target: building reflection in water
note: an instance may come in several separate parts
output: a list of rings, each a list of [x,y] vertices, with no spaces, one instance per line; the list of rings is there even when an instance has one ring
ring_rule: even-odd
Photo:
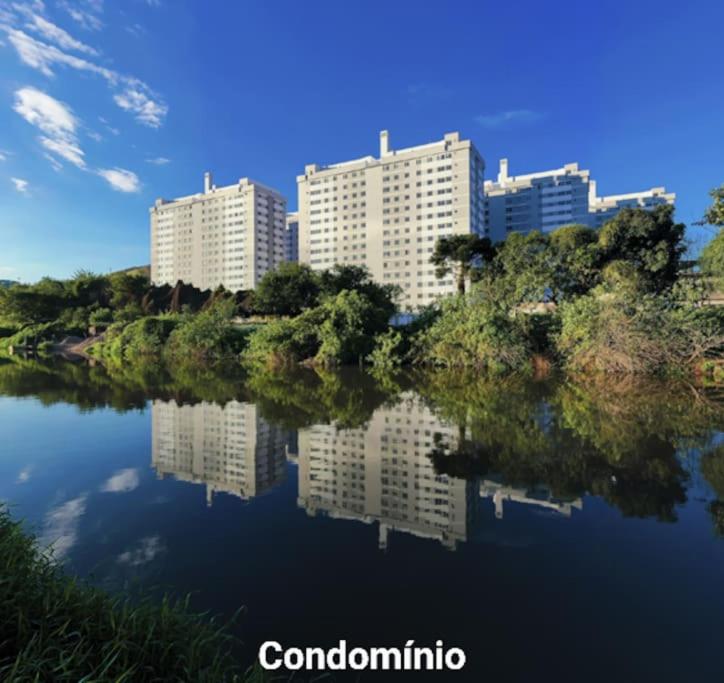
[[[480,497],[485,498],[491,498],[495,509],[495,515],[497,519],[503,519],[503,502],[508,501],[540,507],[560,514],[570,518],[573,508],[582,510],[582,499],[578,498],[568,501],[559,500],[552,495],[550,489],[544,486],[536,487],[532,489],[511,487],[497,481],[485,479],[480,483]]]
[[[152,465],[160,477],[171,475],[182,481],[205,484],[207,492],[207,503],[211,505],[215,492],[229,493],[247,500],[264,493],[283,481],[286,469],[285,445],[286,433],[261,417],[257,407],[253,404],[231,401],[222,406],[211,403],[181,406],[173,402],[154,401],[152,405]]]
[[[158,476],[172,475],[180,480],[206,485],[208,505],[216,492],[229,493],[247,500],[272,489],[284,480],[287,460],[298,466],[298,505],[311,516],[321,514],[337,519],[354,520],[369,524],[377,523],[379,548],[386,549],[394,531],[437,540],[450,550],[469,537],[478,513],[481,498],[492,498],[497,519],[502,519],[504,501],[537,506],[570,517],[573,508],[582,509],[582,500],[559,501],[543,486],[531,489],[511,487],[493,477],[482,480],[467,480],[436,473],[430,454],[437,434],[454,446],[458,437],[457,429],[439,420],[415,395],[408,395],[395,406],[379,408],[365,427],[344,430],[332,424],[319,424],[290,433],[262,418],[255,405],[231,401],[224,406],[208,403],[180,406],[173,402],[152,402],[152,462]]]
[[[414,398],[409,398],[395,406],[377,409],[366,428],[341,430],[332,425],[317,425],[299,432],[299,503],[311,516],[321,512],[332,517],[379,523],[379,546],[386,549],[391,532],[402,531],[423,537],[436,539],[453,550],[457,543],[467,538],[468,528],[475,516],[477,499],[475,483],[437,474],[428,455],[432,447],[435,432],[451,436],[455,430],[442,424],[430,411]]]

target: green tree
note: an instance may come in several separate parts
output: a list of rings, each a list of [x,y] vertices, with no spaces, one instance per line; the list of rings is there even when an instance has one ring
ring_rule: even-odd
[[[712,277],[717,287],[724,288],[724,228],[710,241],[702,251],[699,261],[699,263],[702,272],[705,276]]]
[[[254,303],[256,310],[265,314],[280,315],[297,315],[304,310],[313,306],[317,303],[320,292],[319,278],[309,265],[292,262],[284,262],[274,270],[268,271],[262,278],[257,287],[254,297]]]
[[[366,267],[339,263],[330,268],[319,273],[320,290],[323,296],[335,296],[345,290],[357,292],[365,297],[375,306],[388,311],[388,318],[395,314],[396,308],[396,303],[401,291],[397,285],[381,285],[373,281]]]
[[[522,303],[536,303],[544,300],[551,289],[553,277],[549,236],[536,230],[526,234],[515,232],[510,233],[504,242],[496,244],[494,257],[489,267],[483,271],[477,288],[485,298],[492,302],[497,302],[505,311]]]
[[[560,227],[549,234],[549,246],[550,250],[549,265],[551,272],[550,286],[552,297],[555,301],[567,300],[587,292],[600,281],[600,251],[598,247],[598,234],[596,230],[584,225],[574,224]]]
[[[115,309],[121,309],[131,305],[140,305],[144,295],[148,291],[150,284],[148,277],[144,274],[140,273],[135,273],[121,272],[110,276],[110,288],[111,292],[110,299],[111,306]]]
[[[720,187],[712,189],[709,193],[713,200],[712,204],[707,210],[703,218],[699,223],[701,225],[705,224],[717,226],[724,226],[724,183]]]
[[[494,251],[491,241],[487,238],[482,238],[474,234],[463,234],[444,237],[438,240],[430,260],[432,264],[436,266],[436,277],[442,278],[453,272],[457,283],[458,294],[465,294],[465,282],[470,276],[476,261],[482,260],[486,262],[491,261],[494,255]]]
[[[657,293],[670,289],[677,280],[681,257],[685,250],[683,241],[685,226],[681,223],[675,223],[673,217],[674,207],[669,205],[660,205],[650,211],[637,208],[624,208],[601,228],[599,239],[599,245],[604,263],[623,261],[632,263],[641,278],[642,285],[646,290]]]

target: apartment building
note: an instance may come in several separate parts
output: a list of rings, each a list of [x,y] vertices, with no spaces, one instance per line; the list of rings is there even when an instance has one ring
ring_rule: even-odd
[[[485,181],[484,220],[487,231],[493,241],[503,240],[510,231],[527,232],[533,230],[550,231],[561,225],[573,223],[588,224],[589,186],[590,182],[589,171],[579,169],[577,163],[568,164],[558,169],[518,176],[510,176],[508,172],[508,159],[501,159],[497,181]]]
[[[453,443],[457,440],[457,430],[439,420],[415,394],[408,394],[396,406],[379,408],[365,428],[343,429],[335,425],[316,425],[299,431],[297,456],[299,484],[298,505],[311,516],[322,514],[331,517],[378,525],[378,544],[381,549],[387,549],[391,534],[398,532],[436,540],[449,549],[455,549],[459,541],[465,541],[476,514],[479,497],[477,483],[437,474],[429,454],[434,447],[435,434],[440,434]]]
[[[285,261],[296,262],[299,260],[299,229],[298,212],[288,212],[286,220],[285,247]]]
[[[159,477],[172,476],[178,480],[205,485],[207,502],[210,506],[215,493],[224,492],[247,500],[270,490],[285,479],[286,457],[285,450],[287,435],[281,428],[270,424],[259,415],[258,408],[252,404],[231,401],[224,406],[205,402],[193,405],[183,405],[157,400],[152,402],[152,466]]]
[[[203,192],[171,200],[158,199],[150,210],[151,248],[151,278],[153,283],[175,285],[179,280],[203,289],[213,289],[221,285],[232,291],[253,289],[265,272],[275,267],[285,259],[286,200],[279,192],[247,178],[240,179],[237,184],[221,187],[213,185],[211,173],[205,173]]]
[[[365,266],[376,282],[401,286],[403,294],[400,304],[403,310],[413,310],[455,290],[452,276],[439,281],[429,260],[437,240],[443,236],[468,233],[485,234],[483,210],[483,159],[469,140],[461,140],[458,132],[448,133],[440,141],[397,150],[391,149],[388,131],[381,131],[379,157],[370,156],[326,166],[306,165],[304,174],[298,177],[299,260],[318,270],[330,268],[336,263]]]
[[[644,191],[626,194],[596,197],[595,181],[591,181],[592,189],[591,195],[589,223],[593,227],[600,227],[614,216],[623,208],[629,207],[650,210],[660,205],[665,204],[674,205],[676,197],[675,193],[667,193],[664,187],[658,187]]]
[[[527,232],[532,230],[551,231],[563,225],[575,223],[599,228],[625,207],[632,206],[648,209],[663,203],[674,204],[675,194],[669,193],[662,187],[635,193],[597,197],[596,181],[591,179],[589,170],[580,169],[577,163],[567,164],[560,168],[529,174],[514,176],[508,174],[508,159],[501,159],[497,180],[485,181],[484,220],[486,232],[495,241],[503,240],[510,231]]]

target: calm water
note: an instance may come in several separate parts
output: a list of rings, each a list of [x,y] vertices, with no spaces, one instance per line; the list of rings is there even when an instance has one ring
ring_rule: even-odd
[[[440,375],[376,379],[359,373],[254,377],[245,381],[225,375],[107,374],[99,367],[0,360],[0,499],[10,503],[70,570],[110,589],[140,586],[194,595],[194,606],[227,615],[246,605],[239,631],[252,658],[260,642],[270,638],[288,645],[333,645],[342,637],[351,643],[402,646],[408,638],[427,646],[439,638],[466,651],[469,662],[463,672],[442,674],[439,680],[560,681],[720,681],[724,675],[724,401],[713,393],[678,384],[635,383],[594,386],[561,381],[485,380],[471,376]]]

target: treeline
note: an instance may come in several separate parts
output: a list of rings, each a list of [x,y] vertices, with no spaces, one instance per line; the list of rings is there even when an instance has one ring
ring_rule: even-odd
[[[455,276],[459,291],[424,309],[407,325],[392,325],[401,290],[373,282],[364,267],[340,264],[318,273],[305,264],[287,263],[265,274],[255,291],[231,293],[221,289],[203,292],[185,283],[154,288],[142,274],[122,273],[104,277],[85,272],[66,282],[45,279],[34,285],[17,285],[0,292],[0,326],[5,320],[5,345],[21,338],[56,339],[62,334],[83,334],[89,324],[109,326],[104,338],[90,352],[110,362],[158,362],[209,363],[223,360],[268,367],[302,364],[330,367],[361,363],[388,370],[405,365],[476,368],[494,372],[519,371],[556,366],[578,372],[647,373],[696,372],[724,380],[724,309],[704,305],[712,290],[724,276],[721,235],[713,240],[702,255],[699,272],[684,262],[684,225],[673,220],[673,206],[659,206],[653,210],[625,209],[598,231],[581,225],[564,226],[550,233],[511,234],[498,245],[474,235],[456,235],[439,240],[431,259],[439,277]]]

